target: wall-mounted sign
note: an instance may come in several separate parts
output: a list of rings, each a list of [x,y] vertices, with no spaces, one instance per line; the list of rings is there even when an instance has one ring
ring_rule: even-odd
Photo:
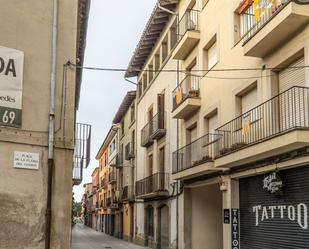
[[[263,189],[272,194],[280,194],[282,193],[283,183],[282,178],[281,180],[280,176],[278,172],[273,172],[265,177],[264,176],[263,183]]]
[[[35,169],[35,170],[39,169],[39,153],[22,152],[18,151],[14,151],[14,168],[25,169]]]
[[[0,46],[0,125],[6,126],[17,127],[21,127],[22,101],[22,91],[23,75],[24,53],[20,51],[13,49]]]
[[[223,218],[224,224],[230,224],[230,209],[224,209],[223,214]]]
[[[281,205],[263,206],[261,205],[253,206],[252,210],[255,215],[255,221],[256,221],[255,225],[258,226],[262,223],[265,222],[272,220],[289,220],[289,221],[297,223],[299,227],[303,229],[308,230],[308,208],[306,204],[305,203],[301,203],[297,205]]]
[[[232,230],[232,249],[239,249],[239,210],[237,209],[232,209],[231,214],[232,212],[232,224],[231,222]]]

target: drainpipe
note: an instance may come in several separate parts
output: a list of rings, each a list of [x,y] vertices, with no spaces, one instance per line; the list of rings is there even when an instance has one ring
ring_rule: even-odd
[[[51,231],[51,222],[52,190],[53,169],[54,165],[54,147],[55,113],[55,98],[56,76],[56,71],[57,49],[57,44],[58,22],[58,0],[53,0],[53,15],[52,28],[51,51],[51,64],[50,87],[50,95],[49,118],[49,124],[48,147],[48,164],[47,187],[47,204],[46,213],[45,236],[45,249],[50,249]]]
[[[176,13],[164,7],[160,4],[160,1],[158,4],[158,8],[172,15],[178,15]]]

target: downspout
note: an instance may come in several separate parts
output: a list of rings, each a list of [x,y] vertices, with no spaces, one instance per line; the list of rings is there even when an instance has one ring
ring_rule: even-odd
[[[55,113],[55,96],[56,80],[57,46],[58,21],[58,0],[53,0],[53,13],[52,28],[51,51],[51,64],[50,87],[50,95],[49,118],[49,124],[48,147],[48,164],[47,187],[47,203],[46,214],[45,237],[45,249],[50,249],[51,233],[51,215],[52,209],[51,211],[52,201],[52,185],[54,162],[54,147]]]

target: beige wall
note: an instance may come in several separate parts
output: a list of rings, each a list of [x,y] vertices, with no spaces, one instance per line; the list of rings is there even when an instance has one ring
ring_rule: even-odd
[[[20,246],[31,249],[44,248],[44,236],[46,201],[47,171],[47,143],[50,77],[52,10],[52,1],[43,0],[39,1],[32,0],[28,1],[0,1],[2,7],[0,11],[0,45],[25,52],[23,87],[23,102],[22,125],[21,129],[2,128],[0,132],[0,163],[1,167],[0,176],[0,194],[1,206],[0,219],[4,222],[0,234],[1,248],[20,248]],[[62,67],[68,60],[75,61],[76,53],[77,0],[68,1],[60,1],[59,12],[59,24],[56,99],[56,144],[52,202],[52,229],[51,248],[66,249],[70,247],[71,225],[72,175],[73,140],[75,95],[75,70],[68,70],[67,91],[67,100],[65,126],[60,127],[60,110],[63,105],[61,100],[62,92]],[[40,154],[40,170],[22,170],[13,168],[13,153],[16,151],[35,152]]]
[[[305,54],[305,65],[309,65],[309,25],[305,26],[290,40],[286,40],[270,54],[263,58],[255,58],[244,55],[243,40],[235,44],[234,29],[234,12],[239,5],[240,0],[224,1],[208,1],[206,6],[202,9],[202,0],[197,0],[197,9],[201,11],[199,20],[200,28],[200,41],[185,60],[180,61],[181,69],[186,69],[196,58],[198,70],[206,69],[205,48],[216,35],[217,45],[218,62],[212,69],[237,68],[261,68],[265,65],[270,68],[286,65],[295,54]],[[260,71],[209,72],[200,82],[201,107],[194,115],[186,120],[180,120],[180,147],[187,145],[185,129],[196,122],[197,126],[198,137],[205,135],[207,131],[204,124],[204,118],[216,109],[218,114],[218,127],[232,120],[240,114],[240,107],[235,96],[256,81],[258,94],[257,103],[262,103],[278,93],[276,78],[267,76],[275,73],[271,69]],[[199,187],[198,189],[192,188],[181,197],[180,206],[180,219],[179,234],[180,248],[191,248],[191,239],[188,235],[187,223],[189,206],[192,201],[192,248],[206,248],[213,243],[213,238],[221,237],[219,226],[214,224],[222,215],[222,207],[214,193],[220,191],[207,187]],[[226,178],[227,191],[223,191],[223,208],[238,208],[238,181]],[[224,235],[224,244],[210,246],[209,248],[218,248],[231,249],[231,232],[230,225],[223,225]],[[180,0],[178,12],[179,10],[180,18],[193,1],[187,0]],[[309,86],[309,69],[306,67],[306,86]],[[217,235],[213,235],[213,226],[218,230]],[[213,77],[222,77],[217,80]],[[221,79],[225,78],[237,78],[235,79]],[[186,74],[181,74],[182,79]],[[200,71],[198,75],[204,75]]]
[[[191,204],[192,220],[191,227],[192,245],[192,249],[222,249],[223,237],[222,204],[222,195],[217,184],[203,187],[193,188],[191,190],[191,196],[192,200]]]

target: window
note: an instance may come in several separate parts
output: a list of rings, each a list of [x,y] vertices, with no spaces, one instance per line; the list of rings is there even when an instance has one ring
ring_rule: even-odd
[[[176,29],[177,24],[176,19],[175,21],[170,29],[170,48],[171,50],[174,49],[175,45],[176,47],[177,41],[177,27]]]
[[[155,74],[157,74],[159,72],[160,66],[160,55],[159,54],[155,54],[154,59],[155,70]]]
[[[131,137],[132,147],[131,145],[132,148],[131,149],[134,154],[135,146],[135,130],[133,130],[132,133],[132,139]]]
[[[152,154],[148,156],[148,176],[151,176],[153,173],[153,155]]]
[[[152,64],[150,64],[148,68],[149,72],[148,70],[149,76],[149,82],[151,82],[153,78],[153,74],[154,76],[153,72],[154,68]]]
[[[121,135],[123,136],[125,133],[125,125],[124,118],[121,122]]]
[[[116,139],[114,139],[110,145],[109,148],[109,155],[110,155],[115,151],[116,147]]]
[[[162,59],[161,63],[163,63],[166,59],[168,55],[168,37],[166,36],[163,41],[162,44],[161,53],[162,51]]]
[[[217,111],[215,112],[211,115],[207,116],[205,119],[205,132],[206,130],[205,134],[209,133],[210,134],[215,134],[216,127],[217,129],[218,127],[218,118]]]
[[[143,86],[141,80],[138,84],[138,96],[141,97],[143,92]]]
[[[165,171],[165,147],[161,147],[159,150],[159,171],[160,173],[164,173]]]
[[[207,67],[208,65],[207,69],[211,69],[218,61],[217,47],[217,43],[216,41],[208,48],[207,53]]]
[[[148,84],[147,80],[148,81],[147,73],[146,71],[143,75],[143,91],[144,93],[147,88],[147,82]]]
[[[131,106],[131,124],[135,119],[135,105],[134,102]]]

